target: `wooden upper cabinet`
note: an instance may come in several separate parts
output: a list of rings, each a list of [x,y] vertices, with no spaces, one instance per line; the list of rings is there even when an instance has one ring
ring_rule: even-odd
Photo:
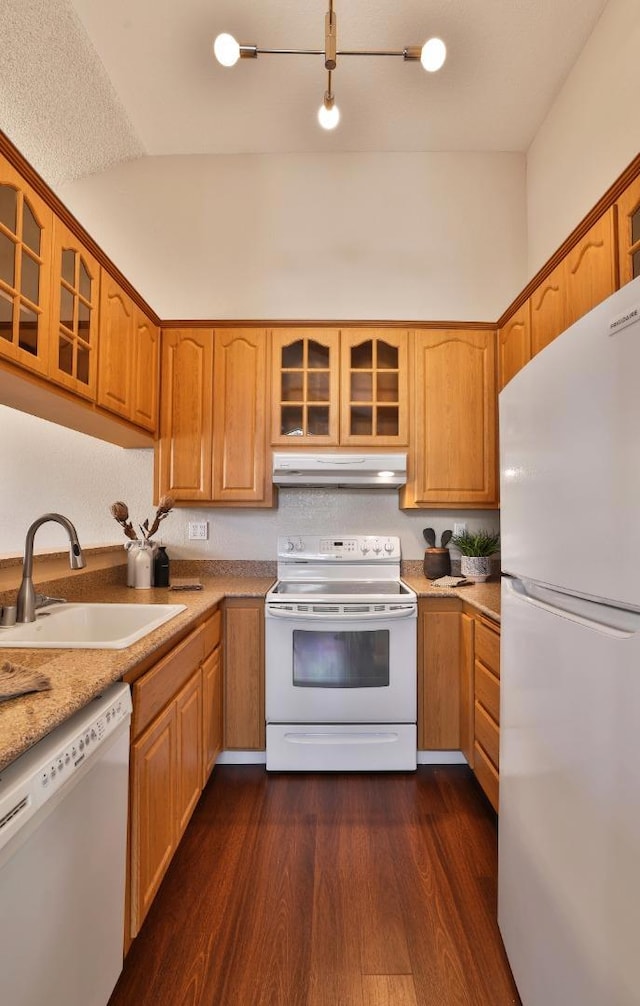
[[[51,284],[52,318],[49,361],[49,376],[52,380],[85,397],[95,401],[98,369],[98,334],[100,279],[100,266],[96,260],[62,221],[54,219]]]
[[[160,436],[156,451],[156,478],[158,495],[169,494],[177,500],[211,500],[212,379],[213,375],[213,331],[206,329],[171,329],[162,332],[161,369]]]
[[[515,314],[498,331],[498,347],[499,391],[503,388],[511,379],[531,358],[531,330],[530,303],[528,299]]]
[[[565,269],[565,286],[566,296],[565,327],[569,326],[614,292],[617,287],[615,217],[615,208],[611,207],[606,213],[601,216],[577,245],[568,253],[563,262]]]
[[[268,333],[261,329],[232,329],[215,331],[214,348],[213,437],[212,444],[213,479],[211,500],[217,503],[263,505],[270,505],[272,496],[271,471],[267,472],[268,358]]]
[[[53,212],[5,159],[0,157],[0,355],[38,374],[46,375],[49,362],[50,283],[53,224]]]
[[[132,369],[131,416],[133,422],[153,432],[157,429],[158,421],[159,363],[159,349],[160,335],[158,326],[152,323],[140,308],[135,304],[134,309],[134,356]]]
[[[531,349],[532,355],[537,354],[566,328],[566,313],[564,287],[564,263],[560,263],[533,293],[530,299],[531,323]]]
[[[407,487],[403,505],[489,507],[497,505],[495,331],[459,329],[415,332],[415,410],[412,460],[414,481]]]
[[[391,330],[347,329],[341,331],[341,386],[340,443],[344,445],[401,446],[408,444],[408,332]]]
[[[272,378],[272,421],[271,440],[274,445],[298,446],[304,444],[337,445],[339,434],[338,410],[339,406],[339,331],[324,329],[288,329],[274,329],[271,334],[273,367]]]
[[[619,278],[620,285],[624,285],[640,275],[640,175],[625,190],[616,203],[618,240]]]
[[[113,278],[103,268],[101,280],[99,345],[98,404],[126,419],[131,419],[131,391],[134,354],[134,305],[130,298]]]

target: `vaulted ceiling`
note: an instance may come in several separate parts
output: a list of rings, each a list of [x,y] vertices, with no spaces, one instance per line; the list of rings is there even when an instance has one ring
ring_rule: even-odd
[[[440,73],[425,73],[419,64],[391,58],[339,57],[333,83],[342,118],[339,127],[329,134],[318,127],[316,116],[327,82],[321,56],[263,55],[226,70],[214,60],[211,43],[218,32],[229,31],[240,41],[266,48],[323,48],[326,0],[264,0],[180,0],[0,0],[3,48],[0,57],[0,126],[53,185],[97,171],[117,161],[142,155],[370,151],[526,151],[606,4],[606,0],[488,0],[335,0],[339,49],[402,49],[437,34],[448,46],[448,59]]]

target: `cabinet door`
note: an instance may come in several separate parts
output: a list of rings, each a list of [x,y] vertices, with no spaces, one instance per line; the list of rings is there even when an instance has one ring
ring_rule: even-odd
[[[222,732],[223,728],[222,715],[223,705],[222,680],[221,649],[219,645],[205,660],[202,667],[203,691],[203,771],[202,786],[204,787],[214,767],[217,756],[222,749]]]
[[[0,356],[34,372],[44,375],[48,369],[50,310],[50,284],[53,220],[52,211],[4,158],[0,157]]]
[[[266,471],[267,453],[267,332],[261,329],[230,329],[215,331],[214,352],[213,472],[213,501],[235,505],[244,503],[270,505],[272,494],[271,473]]]
[[[134,354],[132,380],[132,402],[131,417],[134,423],[155,432],[157,428],[159,367],[159,329],[147,317],[137,305],[134,305]]]
[[[98,338],[100,266],[72,232],[56,217],[54,224],[52,279],[52,316],[49,375],[52,380],[91,400],[96,398],[98,363]]]
[[[418,676],[418,744],[422,750],[459,749],[460,742],[460,602],[454,598],[420,599],[419,606],[418,639],[419,669]]]
[[[619,281],[622,286],[640,275],[640,175],[625,190],[616,203],[618,239]]]
[[[505,324],[498,332],[499,370],[499,391],[503,388],[511,379],[531,358],[530,300],[528,300]]]
[[[132,301],[106,270],[102,268],[101,275],[98,379],[98,404],[126,419],[131,419],[132,371],[135,351],[134,340],[134,306]]]
[[[170,494],[177,500],[211,500],[213,335],[212,330],[198,329],[172,329],[162,332],[160,436],[156,451],[156,479],[158,495]]]
[[[460,634],[460,748],[468,763],[473,769],[474,761],[474,645],[474,631],[475,619],[464,611],[461,615]]]
[[[564,283],[564,263],[560,263],[532,294],[530,299],[531,305],[531,351],[534,356],[567,328]]]
[[[226,599],[224,614],[224,749],[265,750],[264,676],[264,602],[257,599]]]
[[[590,229],[584,237],[567,255],[564,261],[566,280],[566,328],[614,292],[617,286],[614,210],[612,206]]]
[[[344,445],[402,446],[408,443],[408,333],[404,331],[360,329],[341,330],[341,388],[340,443]]]
[[[136,936],[159,887],[176,847],[176,766],[177,732],[176,706],[173,702],[132,745],[131,754],[131,936]]]
[[[301,444],[337,445],[339,432],[338,421],[339,397],[339,330],[289,328],[273,330],[271,334],[273,367],[272,378],[272,444],[297,447]]]
[[[177,795],[176,818],[177,840],[182,836],[200,796],[202,780],[202,697],[201,674],[199,669],[178,694],[175,701],[177,717]]]
[[[416,333],[414,463],[415,471],[414,498],[416,505],[482,507],[495,506],[497,502],[495,336],[493,331],[435,330]]]

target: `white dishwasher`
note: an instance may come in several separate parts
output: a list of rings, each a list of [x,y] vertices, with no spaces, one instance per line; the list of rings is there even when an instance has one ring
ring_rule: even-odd
[[[122,968],[127,835],[129,737],[131,702],[129,687],[118,682],[18,758],[0,776],[0,999],[5,1006],[106,1006]]]

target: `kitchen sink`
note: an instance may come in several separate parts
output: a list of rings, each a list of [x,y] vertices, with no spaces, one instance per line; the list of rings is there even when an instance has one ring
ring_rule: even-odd
[[[137,641],[186,609],[184,604],[87,603],[67,602],[47,606],[37,610],[35,621],[0,629],[0,648],[89,648],[122,649]]]

